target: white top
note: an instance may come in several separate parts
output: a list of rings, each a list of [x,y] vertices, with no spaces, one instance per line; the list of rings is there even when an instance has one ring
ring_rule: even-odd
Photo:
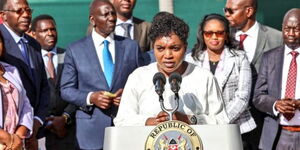
[[[125,22],[119,19],[117,19],[115,30],[115,34],[120,36],[124,36],[125,31],[123,27],[121,25],[122,23],[126,23],[131,24],[131,26],[129,30],[131,39],[134,39],[134,25],[132,19],[132,17],[126,21]]]
[[[235,37],[237,41],[240,41],[240,35],[243,34],[247,34],[247,36],[243,43],[244,47],[244,49],[248,58],[249,62],[251,62],[255,54],[257,43],[258,36],[259,26],[258,22],[256,21],[254,25],[247,31],[246,32],[240,31],[236,32]]]
[[[212,74],[208,71],[199,67],[189,63],[188,67],[182,76],[181,88],[179,92],[179,96],[180,98],[178,111],[187,115],[196,115],[198,124],[223,124],[229,121],[223,107],[223,103],[219,89],[216,81]],[[152,80],[154,75],[158,72],[157,64],[156,62],[147,66],[141,67],[137,69],[129,76],[123,92],[117,116],[114,120],[114,124],[117,126],[144,126],[148,118],[152,117],[156,117],[158,113],[162,111],[159,101],[159,98],[155,91],[155,87]],[[167,77],[167,82],[165,86],[165,90],[163,94],[165,107],[168,108],[174,107],[174,94],[171,90]]]
[[[281,98],[285,98],[285,93],[286,85],[289,69],[290,64],[292,59],[292,55],[289,53],[292,51],[289,47],[285,46],[284,55],[284,59],[282,77]],[[300,111],[297,109],[295,112],[295,116],[289,121],[282,115],[280,113],[280,124],[283,125],[300,125]],[[295,95],[295,99],[300,99],[300,56],[299,54],[296,58],[297,64],[297,77]],[[300,53],[300,48],[294,50]]]
[[[57,47],[54,47],[50,52],[53,54],[52,59],[55,71],[57,73],[58,60],[57,53]],[[49,57],[47,56],[48,52],[47,50],[42,49],[41,51],[45,67],[46,68],[47,68]]]

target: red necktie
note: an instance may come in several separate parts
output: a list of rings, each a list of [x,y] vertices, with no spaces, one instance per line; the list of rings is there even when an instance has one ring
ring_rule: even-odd
[[[244,50],[244,46],[243,43],[247,36],[247,34],[241,34],[240,37],[239,45],[239,49]]]
[[[292,55],[292,58],[289,69],[287,80],[285,92],[285,98],[289,98],[294,99],[295,97],[295,93],[297,77],[297,66],[296,57],[297,57],[299,53],[297,51],[293,51],[289,53]],[[294,114],[283,114],[286,119],[289,120],[293,118]]]

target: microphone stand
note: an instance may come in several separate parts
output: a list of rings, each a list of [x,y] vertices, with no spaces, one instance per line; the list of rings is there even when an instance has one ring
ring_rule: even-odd
[[[177,112],[177,110],[179,106],[179,97],[178,93],[175,93],[175,107],[170,109],[167,109],[164,105],[164,100],[162,96],[159,96],[159,100],[161,108],[161,109],[169,115],[169,120],[172,121],[173,119],[173,115],[176,110]]]

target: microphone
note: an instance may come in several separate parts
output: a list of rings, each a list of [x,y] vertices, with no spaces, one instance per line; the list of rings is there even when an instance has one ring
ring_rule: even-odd
[[[169,81],[171,88],[171,90],[176,94],[178,94],[179,89],[180,91],[180,86],[182,79],[181,75],[179,73],[175,72],[174,72],[170,75],[169,80]]]
[[[157,72],[154,76],[153,78],[153,82],[155,86],[155,90],[158,95],[161,96],[162,96],[162,95],[164,91],[164,87],[166,82],[166,78],[165,77],[161,72]]]

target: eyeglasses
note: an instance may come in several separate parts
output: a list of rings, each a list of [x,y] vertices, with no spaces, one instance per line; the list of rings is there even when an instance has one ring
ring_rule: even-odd
[[[225,31],[219,31],[215,32],[211,31],[203,31],[204,36],[208,38],[210,38],[215,34],[217,38],[221,38],[224,37],[225,33]]]
[[[231,15],[236,11],[240,9],[244,9],[248,7],[251,7],[249,6],[245,6],[241,8],[231,9],[233,8],[226,8],[228,7],[223,8],[224,13],[228,13],[227,12]]]
[[[29,14],[32,14],[33,10],[34,9],[26,8],[20,8],[16,10],[14,10],[10,9],[12,10],[6,9],[8,10],[4,10],[2,11],[7,11],[14,12],[19,15],[23,14],[25,12]]]

